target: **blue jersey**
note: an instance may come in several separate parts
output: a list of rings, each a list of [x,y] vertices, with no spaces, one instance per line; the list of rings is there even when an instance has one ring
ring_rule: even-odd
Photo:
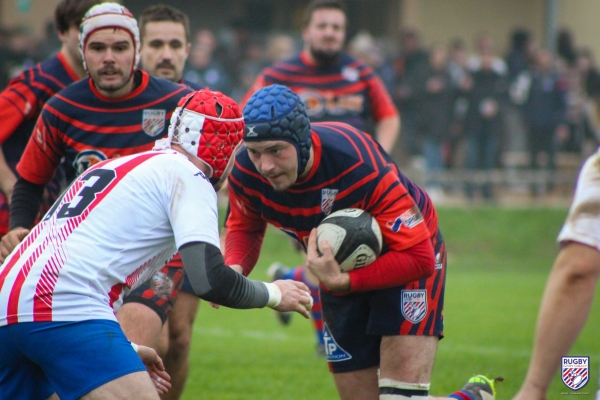
[[[150,150],[156,140],[166,135],[170,118],[180,99],[192,90],[182,85],[176,84],[164,79],[152,77],[143,71],[136,71],[142,83],[130,93],[118,99],[106,98],[98,92],[90,78],[77,82],[57,94],[45,105],[23,156],[17,167],[19,174],[28,181],[38,184],[47,183],[63,157],[68,168],[68,180],[71,180],[92,165],[109,158],[113,158]]]
[[[239,152],[229,180],[230,215],[227,221],[227,228],[232,231],[256,232],[259,237],[263,233],[267,223],[271,223],[306,246],[309,234],[329,213],[346,208],[358,208],[366,210],[376,218],[381,227],[386,249],[404,250],[428,238],[434,239],[438,229],[436,213],[430,199],[424,191],[402,174],[392,160],[370,136],[346,124],[336,123],[316,123],[311,125],[314,156],[314,162],[307,177],[284,191],[276,192],[267,180],[258,173],[246,151]]]
[[[369,121],[376,123],[381,119],[398,115],[397,110],[381,80],[370,67],[347,54],[342,54],[340,58],[335,64],[325,67],[312,64],[305,52],[290,60],[278,63],[266,68],[259,76],[247,94],[242,104],[258,89],[273,84],[280,84],[288,87],[300,96],[306,106],[307,114],[312,122],[327,122],[331,121],[347,123],[360,130],[365,130]]]

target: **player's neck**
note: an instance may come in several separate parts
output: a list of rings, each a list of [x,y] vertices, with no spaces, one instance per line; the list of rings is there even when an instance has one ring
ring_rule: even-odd
[[[310,151],[310,156],[305,168],[304,172],[298,177],[297,181],[302,181],[308,177],[312,169],[314,162],[314,147],[311,146]]]
[[[198,159],[199,158],[194,157],[184,150],[180,145],[172,143],[171,145],[171,149],[176,151],[182,154],[187,157],[189,161],[193,164],[207,177],[211,174],[210,168],[203,162]]]
[[[61,48],[60,52],[71,69],[81,80],[88,75],[84,68],[81,60],[76,58],[69,52],[66,44],[63,44]]]

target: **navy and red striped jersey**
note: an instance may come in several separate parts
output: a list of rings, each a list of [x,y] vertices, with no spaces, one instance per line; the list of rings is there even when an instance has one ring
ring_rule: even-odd
[[[77,75],[70,67],[62,54],[58,53],[57,55],[34,66],[24,71],[17,77],[11,80],[0,96],[0,144],[6,160],[9,167],[16,173],[16,167],[25,149],[37,119],[44,105],[53,95],[79,79]],[[9,207],[4,194],[0,193],[0,237],[8,231],[9,223]],[[49,199],[41,206],[44,213],[57,197],[59,190],[59,183],[61,175],[59,175],[49,189]]]
[[[305,52],[290,60],[278,63],[264,69],[241,102],[242,106],[257,89],[274,84],[280,84],[288,87],[299,95],[305,104],[311,122],[341,122],[349,124],[360,130],[365,130],[369,122],[376,123],[382,119],[389,117],[396,116],[398,112],[390,96],[381,80],[371,67],[347,54],[343,53],[338,61],[333,65],[324,67],[312,64]]]
[[[79,79],[77,75],[69,66],[61,53],[22,72],[18,77],[11,80],[6,88],[0,95],[0,119],[2,123],[0,127],[0,143],[4,148],[7,161],[16,165],[25,147],[37,119],[44,105],[50,97]]]
[[[57,94],[45,104],[23,156],[17,167],[17,171],[25,179],[36,184],[45,184],[51,179],[54,171],[64,157],[67,169],[67,178],[69,182],[89,167],[103,160],[143,152],[151,149],[156,140],[166,135],[170,117],[181,97],[192,91],[182,85],[173,83],[164,79],[152,77],[144,71],[137,71],[136,74],[141,74],[141,84],[127,95],[117,99],[106,98],[98,92],[90,78],[77,82]]]
[[[309,234],[330,213],[347,208],[359,208],[367,211],[376,218],[381,228],[385,243],[384,252],[388,250],[401,251],[437,234],[438,227],[437,214],[430,199],[426,193],[401,173],[392,160],[369,135],[343,123],[314,123],[312,127],[312,140],[314,152],[314,162],[306,178],[297,182],[285,191],[276,192],[267,180],[258,173],[246,151],[239,152],[229,180],[230,213],[226,226],[230,232],[240,231],[254,233],[261,240],[268,222],[293,237],[306,247]],[[242,262],[227,258],[228,265]]]
[[[189,81],[182,78],[180,82],[179,83],[185,86],[190,89],[195,90],[197,91],[206,88],[201,85],[194,82]]]

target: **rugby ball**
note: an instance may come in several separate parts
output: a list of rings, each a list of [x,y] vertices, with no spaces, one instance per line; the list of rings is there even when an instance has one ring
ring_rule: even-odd
[[[382,234],[378,223],[369,213],[361,209],[349,208],[337,211],[324,218],[317,228],[317,240],[318,250],[322,254],[321,242],[327,241],[331,247],[336,260],[340,266],[342,271],[345,272],[368,265],[374,261],[380,253],[382,248]]]

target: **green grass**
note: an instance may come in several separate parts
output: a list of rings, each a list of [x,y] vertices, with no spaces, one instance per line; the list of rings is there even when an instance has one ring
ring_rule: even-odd
[[[498,399],[510,399],[517,391],[524,377],[528,365],[539,304],[547,277],[558,250],[555,239],[567,212],[562,209],[524,209],[478,208],[474,209],[442,208],[439,212],[440,224],[447,243],[449,258],[446,292],[445,319],[445,337],[440,343],[432,379],[431,394],[446,395],[460,388],[470,375],[481,373],[503,377],[507,380],[498,386]],[[337,399],[337,393],[325,361],[315,356],[312,325],[297,314],[289,327],[280,327],[273,316],[271,310],[249,310],[213,309],[203,302],[194,329],[190,373],[183,399],[237,400],[306,399]],[[577,398],[592,398],[597,388],[600,353],[600,301],[596,300],[591,316],[571,354],[591,357],[591,380],[582,391],[591,393]],[[273,260],[293,265],[301,262],[301,256],[293,250],[286,236],[271,229],[267,235],[259,263],[251,276],[265,281],[267,267]],[[566,388],[556,376],[547,399],[559,399]]]

